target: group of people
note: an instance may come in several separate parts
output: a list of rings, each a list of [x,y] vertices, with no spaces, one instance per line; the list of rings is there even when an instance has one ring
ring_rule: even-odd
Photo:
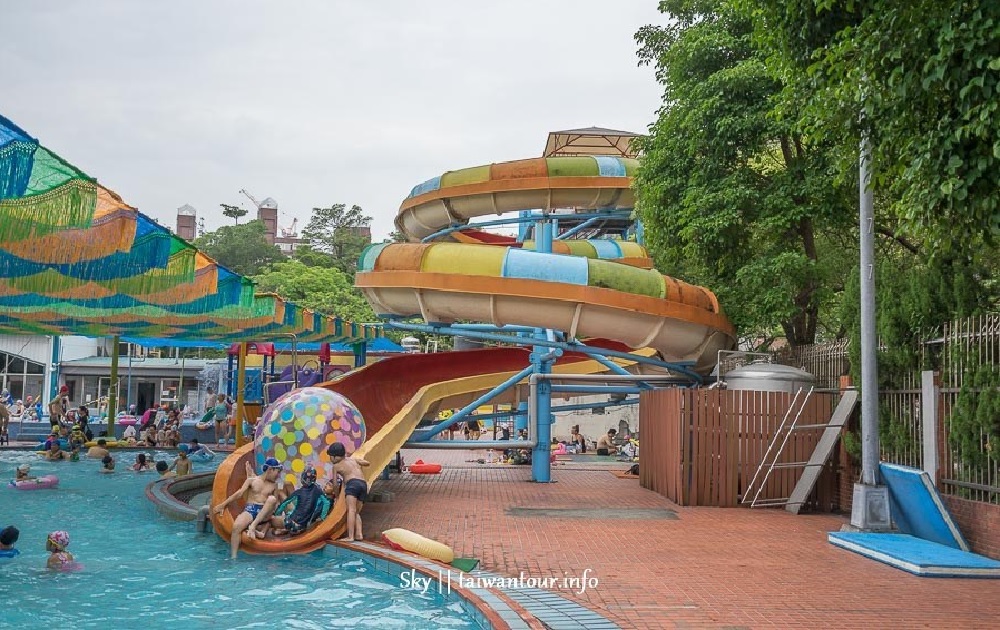
[[[50,553],[47,562],[47,568],[54,570],[68,571],[80,568],[72,554],[66,550],[71,542],[68,532],[61,530],[50,532],[46,539],[46,550]],[[21,552],[15,547],[21,532],[12,524],[0,530],[0,560],[16,558]]]
[[[0,437],[7,439],[10,421],[38,420],[42,414],[41,396],[37,400],[29,395],[24,402],[19,399],[15,400],[12,395],[6,388],[0,391]]]
[[[261,475],[256,475],[251,466],[247,464],[245,481],[239,489],[213,509],[220,516],[228,506],[246,495],[246,504],[243,510],[235,517],[230,538],[231,558],[236,559],[243,532],[253,539],[284,535],[294,536],[303,533],[313,524],[325,518],[339,493],[337,479],[342,480],[348,514],[346,536],[341,540],[350,541],[364,539],[360,513],[367,498],[368,488],[362,469],[370,465],[365,459],[347,456],[345,446],[338,442],[329,446],[327,452],[333,465],[333,477],[320,486],[317,482],[317,470],[309,465],[300,475],[301,486],[288,494],[277,485],[283,467],[275,458],[265,460]]]
[[[607,431],[607,433],[599,437],[595,445],[595,451],[597,456],[608,456],[617,453],[619,449],[615,442],[618,431],[612,428]],[[571,428],[571,433],[569,441],[569,446],[577,452],[582,453],[586,453],[588,448],[587,441],[580,431],[579,425],[573,425]]]

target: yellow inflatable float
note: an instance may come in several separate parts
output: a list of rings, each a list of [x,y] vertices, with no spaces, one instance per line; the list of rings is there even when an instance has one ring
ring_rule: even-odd
[[[112,440],[108,440],[104,438],[100,439],[105,439],[106,443],[104,446],[107,448],[125,447],[130,445],[127,442],[123,441]],[[98,446],[98,442],[95,440],[84,443],[84,446],[88,448]]]
[[[399,528],[387,530],[382,533],[383,540],[393,549],[409,551],[430,559],[449,564],[455,559],[454,551],[448,546],[411,531]]]

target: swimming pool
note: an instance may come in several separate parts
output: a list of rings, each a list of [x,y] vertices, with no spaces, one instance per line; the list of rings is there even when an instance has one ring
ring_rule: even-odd
[[[446,597],[431,589],[425,594],[401,588],[399,580],[356,558],[321,551],[305,556],[274,557],[243,555],[235,562],[228,560],[228,546],[215,534],[197,534],[193,523],[166,520],[144,496],[145,487],[157,474],[120,471],[110,475],[98,474],[99,463],[89,460],[50,463],[27,451],[0,451],[0,478],[5,486],[19,463],[30,462],[33,475],[56,474],[61,479],[57,490],[24,491],[0,487],[0,527],[12,524],[20,529],[19,558],[0,561],[0,628],[51,628],[67,624],[80,628],[301,628],[376,627],[385,629],[480,628],[456,597]],[[55,573],[46,570],[45,535],[60,528],[71,533],[70,550],[84,569],[77,573]],[[134,452],[116,452],[120,468],[134,460]],[[195,464],[196,473],[211,469],[215,464]],[[173,459],[158,451],[156,459]]]

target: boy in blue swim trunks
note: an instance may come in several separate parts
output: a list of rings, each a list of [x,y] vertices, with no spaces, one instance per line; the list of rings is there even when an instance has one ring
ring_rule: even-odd
[[[344,480],[343,484],[348,514],[347,520],[348,530],[347,535],[340,540],[344,541],[363,540],[362,521],[360,515],[364,502],[367,498],[368,486],[361,469],[370,465],[368,461],[358,458],[347,458],[345,448],[342,443],[336,442],[326,449],[331,458],[334,475],[340,475]]]
[[[302,533],[314,522],[327,517],[331,504],[324,491],[316,482],[317,474],[316,469],[309,465],[301,475],[302,486],[275,510],[269,520],[262,518],[258,519],[251,525],[250,533],[254,537],[264,537],[271,527],[275,535],[296,535]],[[261,514],[270,512],[268,502]],[[263,525],[258,530],[257,521],[263,521]]]
[[[231,558],[236,559],[242,533],[246,531],[257,520],[266,504],[270,501],[272,505],[277,505],[275,495],[277,491],[277,482],[282,466],[275,458],[268,458],[263,465],[263,475],[256,476],[247,464],[247,479],[240,488],[224,501],[213,508],[216,514],[221,515],[226,507],[238,498],[247,494],[247,503],[245,508],[234,520],[230,539],[231,551]]]

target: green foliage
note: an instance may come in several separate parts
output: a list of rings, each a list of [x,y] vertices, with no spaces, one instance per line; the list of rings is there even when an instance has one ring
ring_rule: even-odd
[[[978,364],[967,360],[964,381],[951,414],[948,436],[949,442],[962,463],[973,469],[981,469],[986,467],[989,454],[996,458],[1000,455],[1000,375],[997,366],[990,364]]]
[[[286,299],[300,305],[326,314],[335,315],[354,322],[375,322],[375,315],[368,303],[354,285],[349,275],[334,267],[309,266],[298,260],[285,260],[272,266],[254,278],[258,291],[274,292]]]
[[[973,250],[985,243],[994,244],[1000,231],[1000,196],[996,195],[1000,156],[1000,4],[994,0],[947,2],[935,0],[735,0],[742,12],[753,20],[756,40],[773,52],[770,61],[786,82],[785,102],[795,105],[784,114],[797,120],[811,138],[834,139],[842,147],[840,173],[845,177],[856,171],[856,150],[863,129],[872,142],[875,191],[884,191],[895,215],[902,219],[907,230],[929,244],[929,255],[954,255]]]
[[[664,91],[664,103],[642,149],[646,152],[636,179],[638,209],[646,227],[647,242],[661,271],[706,285],[716,291],[729,316],[746,337],[769,337],[779,328],[792,345],[814,343],[853,263],[855,247],[843,247],[843,234],[850,234],[856,214],[853,197],[847,189],[832,185],[830,147],[825,142],[809,142],[780,118],[778,103],[783,85],[765,63],[765,56],[752,39],[752,24],[723,0],[666,0],[659,4],[671,23],[667,27],[646,26],[636,34],[641,62],[654,65]],[[827,330],[837,330],[836,322],[826,321]]]
[[[876,289],[880,298],[876,301],[876,327],[881,346],[878,360],[880,386],[886,388],[901,386],[900,378],[916,370],[936,368],[923,344],[943,322],[984,312],[995,306],[995,292],[986,284],[991,272],[985,262],[966,258],[959,259],[942,257],[926,260],[921,256],[883,247],[876,258]],[[841,308],[843,321],[849,332],[852,373],[856,381],[860,380],[860,278],[856,267],[850,275]]]
[[[285,259],[278,247],[268,244],[265,237],[265,227],[261,221],[255,220],[242,225],[226,226],[197,238],[194,242],[195,246],[227,268],[242,275],[251,276],[256,274],[267,265]]]
[[[303,236],[310,240],[312,250],[329,255],[334,266],[352,277],[356,270],[359,257],[364,249],[370,242],[370,226],[372,218],[364,214],[361,207],[353,204],[349,209],[343,204],[334,204],[327,208],[313,208],[310,220],[303,232]]]
[[[245,216],[248,212],[244,209],[238,206],[223,204],[219,204],[223,209],[223,215],[234,219],[237,226],[240,217]]]

